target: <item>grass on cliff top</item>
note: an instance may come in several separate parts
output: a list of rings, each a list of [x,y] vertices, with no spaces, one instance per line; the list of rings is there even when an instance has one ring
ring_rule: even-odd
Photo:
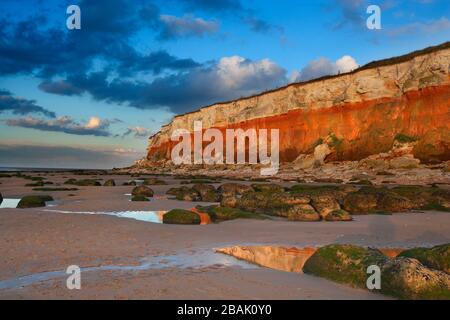
[[[399,142],[402,143],[411,143],[417,141],[417,138],[403,134],[400,133],[395,136],[394,140]]]

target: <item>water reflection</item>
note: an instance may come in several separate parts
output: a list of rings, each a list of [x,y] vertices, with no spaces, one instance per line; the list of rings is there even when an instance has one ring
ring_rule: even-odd
[[[50,212],[65,213],[86,214],[90,214],[94,215],[98,214],[103,215],[110,215],[115,216],[121,218],[127,218],[146,222],[157,223],[163,223],[163,215],[168,211],[129,211],[97,212],[75,211],[53,210],[44,210]]]
[[[17,206],[21,199],[5,199],[5,197],[0,205],[0,209],[7,208],[17,208]]]

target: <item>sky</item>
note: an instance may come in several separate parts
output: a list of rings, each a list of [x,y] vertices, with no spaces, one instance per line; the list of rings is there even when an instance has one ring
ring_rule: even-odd
[[[251,95],[266,90],[326,75],[347,72],[372,61],[392,57],[448,41],[450,37],[450,0],[280,0],[167,0],[163,1],[89,0],[2,0],[0,6],[0,167],[110,168],[127,166],[145,155],[148,138],[175,115],[191,111],[213,103]],[[369,29],[366,22],[370,15],[366,10],[370,4],[381,8],[381,29]],[[66,12],[70,4],[80,7],[80,29],[68,29],[66,22],[71,15]]]

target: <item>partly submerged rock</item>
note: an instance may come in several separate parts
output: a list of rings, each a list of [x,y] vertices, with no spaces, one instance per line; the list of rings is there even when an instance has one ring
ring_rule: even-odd
[[[153,197],[154,193],[153,190],[148,187],[144,186],[136,186],[132,191],[132,195],[135,196]]]
[[[199,215],[191,211],[179,209],[173,209],[163,215],[163,223],[166,224],[179,224],[186,225],[184,224],[191,225],[199,225],[201,222]]]
[[[19,202],[17,206],[17,208],[30,208],[41,207],[45,207],[47,201],[53,201],[53,197],[46,195],[32,195],[30,196],[26,196],[22,198]]]
[[[415,248],[407,250],[402,252],[399,256],[404,257],[417,259],[419,261],[424,265],[428,267],[446,272],[450,274],[450,244],[444,244],[429,248]]]
[[[444,272],[428,268],[415,259],[403,257],[399,257],[392,260],[388,260],[381,266],[381,292],[390,295],[404,299],[439,299],[446,300],[450,299],[450,275]]]
[[[103,186],[110,187],[116,186],[115,181],[112,179],[110,179],[106,181],[103,185]]]

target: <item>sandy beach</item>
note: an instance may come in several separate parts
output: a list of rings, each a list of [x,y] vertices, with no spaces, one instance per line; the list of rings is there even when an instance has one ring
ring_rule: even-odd
[[[0,190],[5,200],[31,194],[50,194],[55,200],[43,208],[23,209],[0,209],[0,299],[169,299],[389,299],[389,297],[342,285],[309,275],[279,271],[252,265],[215,252],[215,248],[238,245],[273,245],[291,247],[317,247],[333,243],[352,244],[381,248],[396,248],[427,247],[450,242],[450,217],[448,213],[435,211],[380,215],[355,216],[352,222],[294,222],[281,219],[267,220],[236,220],[206,225],[184,226],[153,223],[103,214],[97,212],[140,211],[157,211],[178,208],[189,209],[201,203],[171,200],[164,194],[170,187],[180,186],[181,180],[164,176],[167,185],[151,186],[156,193],[150,202],[131,202],[129,194],[134,186],[120,186],[125,182],[135,178],[125,175],[109,175],[82,177],[65,172],[41,174],[57,185],[70,178],[84,178],[115,179],[117,187],[77,187],[78,191],[50,192],[36,192],[25,186],[26,180],[17,177],[1,178]],[[67,275],[62,274],[70,264],[82,267],[82,290],[67,290],[66,285]]]

